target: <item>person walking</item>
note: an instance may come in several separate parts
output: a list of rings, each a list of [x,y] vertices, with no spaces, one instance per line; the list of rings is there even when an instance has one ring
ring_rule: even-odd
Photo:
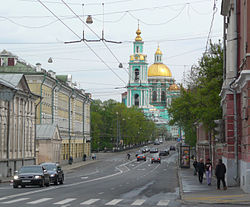
[[[198,177],[200,183],[202,184],[203,180],[203,175],[205,171],[205,166],[202,158],[201,158],[197,165]]]
[[[212,164],[210,159],[208,158],[205,164],[206,176],[207,184],[210,185],[211,185],[212,173]]]
[[[222,159],[219,159],[218,164],[217,163],[215,173],[217,180],[217,189],[220,190],[220,181],[222,181],[224,191],[225,190],[227,189],[225,179],[226,167],[222,161]]]
[[[129,161],[130,157],[130,153],[127,153],[127,158]]]
[[[197,165],[198,163],[196,159],[194,158],[193,164],[194,170],[194,175],[197,175]]]

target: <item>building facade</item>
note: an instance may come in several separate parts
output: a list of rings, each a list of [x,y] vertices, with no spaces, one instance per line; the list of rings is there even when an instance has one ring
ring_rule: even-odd
[[[76,88],[72,82],[72,75],[57,75],[52,71],[47,71],[41,67],[41,64],[37,63],[35,67],[28,64],[21,60],[16,56],[4,50],[0,55],[1,63],[0,72],[9,73],[20,73],[24,74],[26,78],[31,91],[43,98],[37,107],[36,116],[36,124],[42,125],[43,124],[54,124],[58,126],[61,139],[61,147],[60,163],[66,163],[71,156],[75,162],[82,160],[83,154],[90,155],[91,146],[90,145],[90,111],[91,95],[85,92],[84,90]]]
[[[223,113],[223,117],[225,124],[225,140],[223,147],[222,157],[228,168],[227,179],[228,184],[232,186],[236,185],[240,185],[245,192],[250,192],[250,120],[249,116],[250,112],[250,47],[249,49],[250,41],[250,2],[246,0],[237,0],[231,1],[227,0],[223,0],[222,3],[221,13],[224,17],[224,81],[221,93]]]
[[[20,168],[22,165],[35,164],[35,114],[36,102],[39,97],[31,92],[29,88],[28,84],[23,74],[0,74],[0,181],[2,177],[12,176],[16,170]]]
[[[162,126],[166,127],[168,131],[174,138],[178,138],[180,135],[180,128],[176,126],[169,126],[168,123],[170,119],[167,108],[172,102],[172,100],[180,95],[180,89],[175,82],[175,81],[170,70],[163,62],[162,53],[159,47],[159,45],[155,53],[154,63],[148,67],[147,59],[147,55],[143,54],[144,44],[141,37],[141,32],[139,28],[136,32],[137,35],[133,44],[133,53],[130,57],[129,66],[129,79],[127,87],[127,92],[122,94],[122,102],[126,104],[129,107],[136,106],[142,109],[145,115],[153,120],[158,126]]]

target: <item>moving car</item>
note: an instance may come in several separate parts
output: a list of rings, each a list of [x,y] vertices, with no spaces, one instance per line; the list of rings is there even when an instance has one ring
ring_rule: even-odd
[[[169,155],[169,151],[163,150],[165,151],[161,151],[159,152],[159,156],[165,156]]]
[[[150,151],[150,153],[158,153],[158,149],[156,148],[151,148]]]
[[[38,185],[41,187],[45,186],[43,185],[49,186],[50,184],[49,175],[47,171],[43,166],[37,165],[30,165],[28,166],[22,166],[19,170],[14,176],[13,183],[13,188],[16,188],[21,185],[21,187],[24,187],[28,185]]]
[[[137,157],[137,161],[143,160],[146,161],[146,156],[143,154],[139,154]]]
[[[40,165],[44,167],[47,171],[49,175],[50,183],[55,183],[53,184],[57,185],[59,181],[60,184],[63,184],[64,180],[64,174],[63,170],[62,170],[60,165],[56,163],[41,163]]]
[[[174,151],[176,150],[175,146],[171,145],[173,146],[170,146],[170,150],[173,151]]]
[[[155,141],[154,144],[155,145],[160,145],[160,142],[159,141]]]
[[[161,163],[161,159],[159,155],[157,154],[156,154],[152,157],[151,162],[151,164],[155,162]]]
[[[142,149],[143,154],[144,153],[150,152],[149,151],[150,149],[146,146]]]

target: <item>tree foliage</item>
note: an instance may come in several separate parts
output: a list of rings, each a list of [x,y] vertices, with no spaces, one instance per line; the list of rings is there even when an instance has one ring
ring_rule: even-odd
[[[210,43],[210,47],[207,53],[204,53],[197,65],[192,66],[191,71],[188,77],[187,84],[187,89],[181,88],[181,96],[175,99],[172,103],[169,109],[169,113],[172,119],[170,124],[176,124],[182,127],[185,133],[186,142],[191,145],[195,145],[196,141],[196,126],[198,123],[202,123],[208,133],[212,131],[215,125],[213,120],[219,119],[221,118],[222,110],[220,104],[221,99],[219,95],[222,86],[223,80],[223,52],[222,47],[220,42],[217,44]]]
[[[153,139],[153,135],[156,128],[154,123],[146,118],[142,112],[137,107],[127,108],[124,104],[111,100],[106,101],[94,100],[91,106],[91,125],[92,147],[95,150],[102,150],[106,148],[109,149],[116,147],[128,146],[142,143]]]

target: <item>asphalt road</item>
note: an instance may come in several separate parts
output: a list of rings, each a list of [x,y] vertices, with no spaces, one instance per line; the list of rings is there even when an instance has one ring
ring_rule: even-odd
[[[60,185],[41,188],[37,187],[30,187],[14,189],[10,184],[0,184],[0,206],[22,207],[33,206],[41,207],[48,206],[72,207],[83,206],[95,207],[100,206],[117,206],[121,207],[134,206],[142,206],[146,207],[159,206],[167,206],[172,207],[185,206],[196,206],[183,204],[179,199],[179,188],[176,162],[178,157],[177,152],[171,151],[169,156],[163,157],[161,164],[155,163],[151,164],[150,158],[153,154],[147,153],[147,161],[141,161],[137,162],[133,151],[131,151],[131,156],[130,161],[126,159],[126,152],[118,153],[97,153],[97,162],[69,171],[65,173],[65,181],[63,185]],[[160,149],[166,148],[167,143],[157,146]],[[204,205],[196,205],[201,206],[207,207]]]

